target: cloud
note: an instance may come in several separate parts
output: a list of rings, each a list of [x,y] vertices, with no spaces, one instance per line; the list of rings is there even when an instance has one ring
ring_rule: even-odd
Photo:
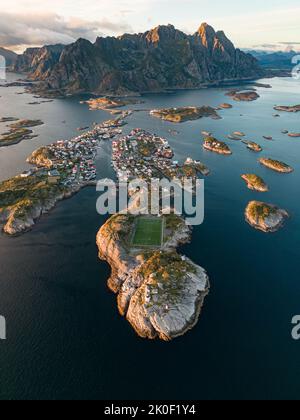
[[[280,42],[281,45],[300,45],[300,42]]]
[[[287,52],[291,51],[295,51],[299,50],[299,48],[300,42],[293,42],[283,41],[285,42],[270,43],[254,45],[251,47],[254,49],[272,51],[283,51]]]
[[[52,44],[59,43],[68,44],[73,42],[79,38],[85,38],[94,41],[97,36],[109,33],[115,33],[132,32],[131,26],[123,22],[114,22],[105,18],[98,21],[89,21],[72,17],[67,19],[53,13],[27,14],[22,14],[4,13],[0,12],[0,45],[7,48],[18,49],[23,45],[30,46],[39,46],[47,44]]]

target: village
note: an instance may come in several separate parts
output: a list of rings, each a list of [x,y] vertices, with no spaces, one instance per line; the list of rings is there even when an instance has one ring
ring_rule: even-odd
[[[173,159],[174,153],[167,140],[159,136],[147,132],[141,129],[133,129],[129,135],[113,141],[113,152],[112,165],[120,182],[137,178],[144,179],[149,182],[154,178],[167,178],[170,180],[176,178],[182,180],[187,177],[196,179],[201,163],[188,158],[184,165],[180,165],[178,161]]]
[[[28,162],[37,165],[32,169],[25,172],[20,176],[24,178],[32,176],[47,176],[49,184],[59,184],[65,187],[71,187],[77,184],[85,183],[95,181],[97,176],[95,161],[100,140],[108,141],[122,134],[122,126],[126,124],[124,118],[119,118],[115,120],[105,121],[104,123],[94,126],[92,130],[86,132],[69,140],[60,140],[46,147],[36,150],[28,160]]]

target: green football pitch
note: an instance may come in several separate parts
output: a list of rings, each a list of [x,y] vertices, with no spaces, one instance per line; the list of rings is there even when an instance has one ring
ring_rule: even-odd
[[[162,230],[163,226],[163,219],[157,218],[151,218],[139,217],[136,223],[136,230],[133,238],[132,245],[137,246],[147,247],[148,246],[159,247],[162,245],[163,235]]]

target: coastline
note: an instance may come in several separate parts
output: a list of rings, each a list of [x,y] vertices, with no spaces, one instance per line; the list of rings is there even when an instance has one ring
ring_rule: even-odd
[[[25,87],[25,92],[31,94],[37,94],[41,95],[41,98],[46,98],[50,97],[54,99],[62,99],[70,97],[74,97],[80,95],[90,95],[96,97],[102,96],[110,98],[139,98],[144,95],[159,94],[175,94],[178,92],[204,90],[212,88],[227,88],[245,84],[255,84],[258,80],[267,79],[272,79],[279,76],[272,74],[267,74],[265,75],[261,75],[256,78],[248,78],[226,79],[207,82],[203,83],[196,87],[173,87],[155,90],[135,92],[125,92],[121,94],[112,93],[111,91],[91,91],[79,90],[76,92],[67,92],[63,90],[47,90],[47,95],[45,89],[39,89],[38,83],[44,83],[44,81],[26,79],[26,83],[33,83],[33,86]],[[16,73],[10,70],[9,73],[23,75],[28,78],[31,73],[23,72]],[[293,76],[285,76],[289,78]]]
[[[14,237],[24,234],[30,231],[37,223],[43,216],[49,214],[57,205],[60,202],[71,198],[78,193],[84,188],[94,186],[96,186],[96,181],[90,181],[72,188],[50,199],[45,203],[34,207],[28,215],[25,220],[14,220],[13,222],[14,226],[8,225],[10,217],[10,215],[5,222],[3,215],[0,214],[0,226],[5,234]]]
[[[129,115],[125,113],[116,120],[109,120],[97,125],[90,131],[69,140],[60,140],[48,146],[44,146],[36,150],[27,158],[27,162],[34,166],[32,170],[26,171],[15,177],[0,183],[1,198],[0,205],[0,220],[4,233],[13,236],[17,234],[25,233],[33,227],[42,215],[54,208],[58,202],[71,197],[83,188],[96,185],[96,173],[95,160],[99,141],[108,140],[122,133],[121,127],[125,124],[125,118]]]

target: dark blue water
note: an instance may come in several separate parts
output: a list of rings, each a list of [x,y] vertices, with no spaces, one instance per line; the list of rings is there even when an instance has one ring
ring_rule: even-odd
[[[273,79],[273,89],[258,89],[262,99],[253,103],[235,103],[232,110],[221,111],[223,118],[220,122],[207,119],[176,126],[181,134],[173,137],[168,131],[173,125],[151,118],[145,113],[135,113],[127,129],[138,126],[166,136],[174,148],[178,159],[199,158],[211,168],[213,174],[206,179],[205,223],[194,229],[193,242],[182,250],[193,260],[207,269],[211,280],[211,292],[206,301],[199,324],[193,331],[171,343],[149,342],[138,338],[125,320],[118,315],[114,296],[107,289],[108,266],[98,260],[94,236],[104,221],[94,210],[97,196],[93,189],[84,190],[74,197],[60,204],[29,233],[19,238],[0,237],[0,314],[7,318],[8,340],[0,342],[0,398],[45,399],[153,399],[299,398],[300,376],[300,343],[291,340],[291,318],[300,312],[300,288],[299,275],[300,237],[299,167],[300,141],[281,135],[282,128],[300,132],[299,114],[282,114],[281,118],[274,119],[272,107],[277,104],[295,104],[299,102],[299,82],[293,80]],[[38,127],[39,137],[32,141],[0,150],[0,179],[12,176],[25,168],[24,158],[40,144],[47,144],[56,139],[74,135],[77,127],[109,118],[105,112],[90,112],[75,99],[34,106],[25,105],[32,100],[28,95],[15,95],[16,88],[0,89],[0,116],[10,116],[42,118],[46,125]],[[282,159],[296,168],[292,175],[280,175],[262,168],[257,163],[258,156],[247,150],[243,144],[229,141],[234,153],[232,157],[219,156],[202,150],[200,133],[203,129],[211,131],[220,139],[235,130],[245,131],[249,140],[258,141],[264,148],[263,156]],[[277,204],[290,211],[291,218],[284,229],[273,235],[266,235],[252,229],[245,223],[243,213],[248,201],[257,198]],[[143,107],[154,107],[207,104],[217,105],[227,100],[223,88],[166,95],[147,95]],[[239,175],[250,171],[262,175],[270,185],[270,192],[263,195],[248,191]],[[110,164],[110,145],[105,143],[99,153],[98,168],[100,177],[112,176]],[[274,135],[274,143],[263,140],[262,135]]]

